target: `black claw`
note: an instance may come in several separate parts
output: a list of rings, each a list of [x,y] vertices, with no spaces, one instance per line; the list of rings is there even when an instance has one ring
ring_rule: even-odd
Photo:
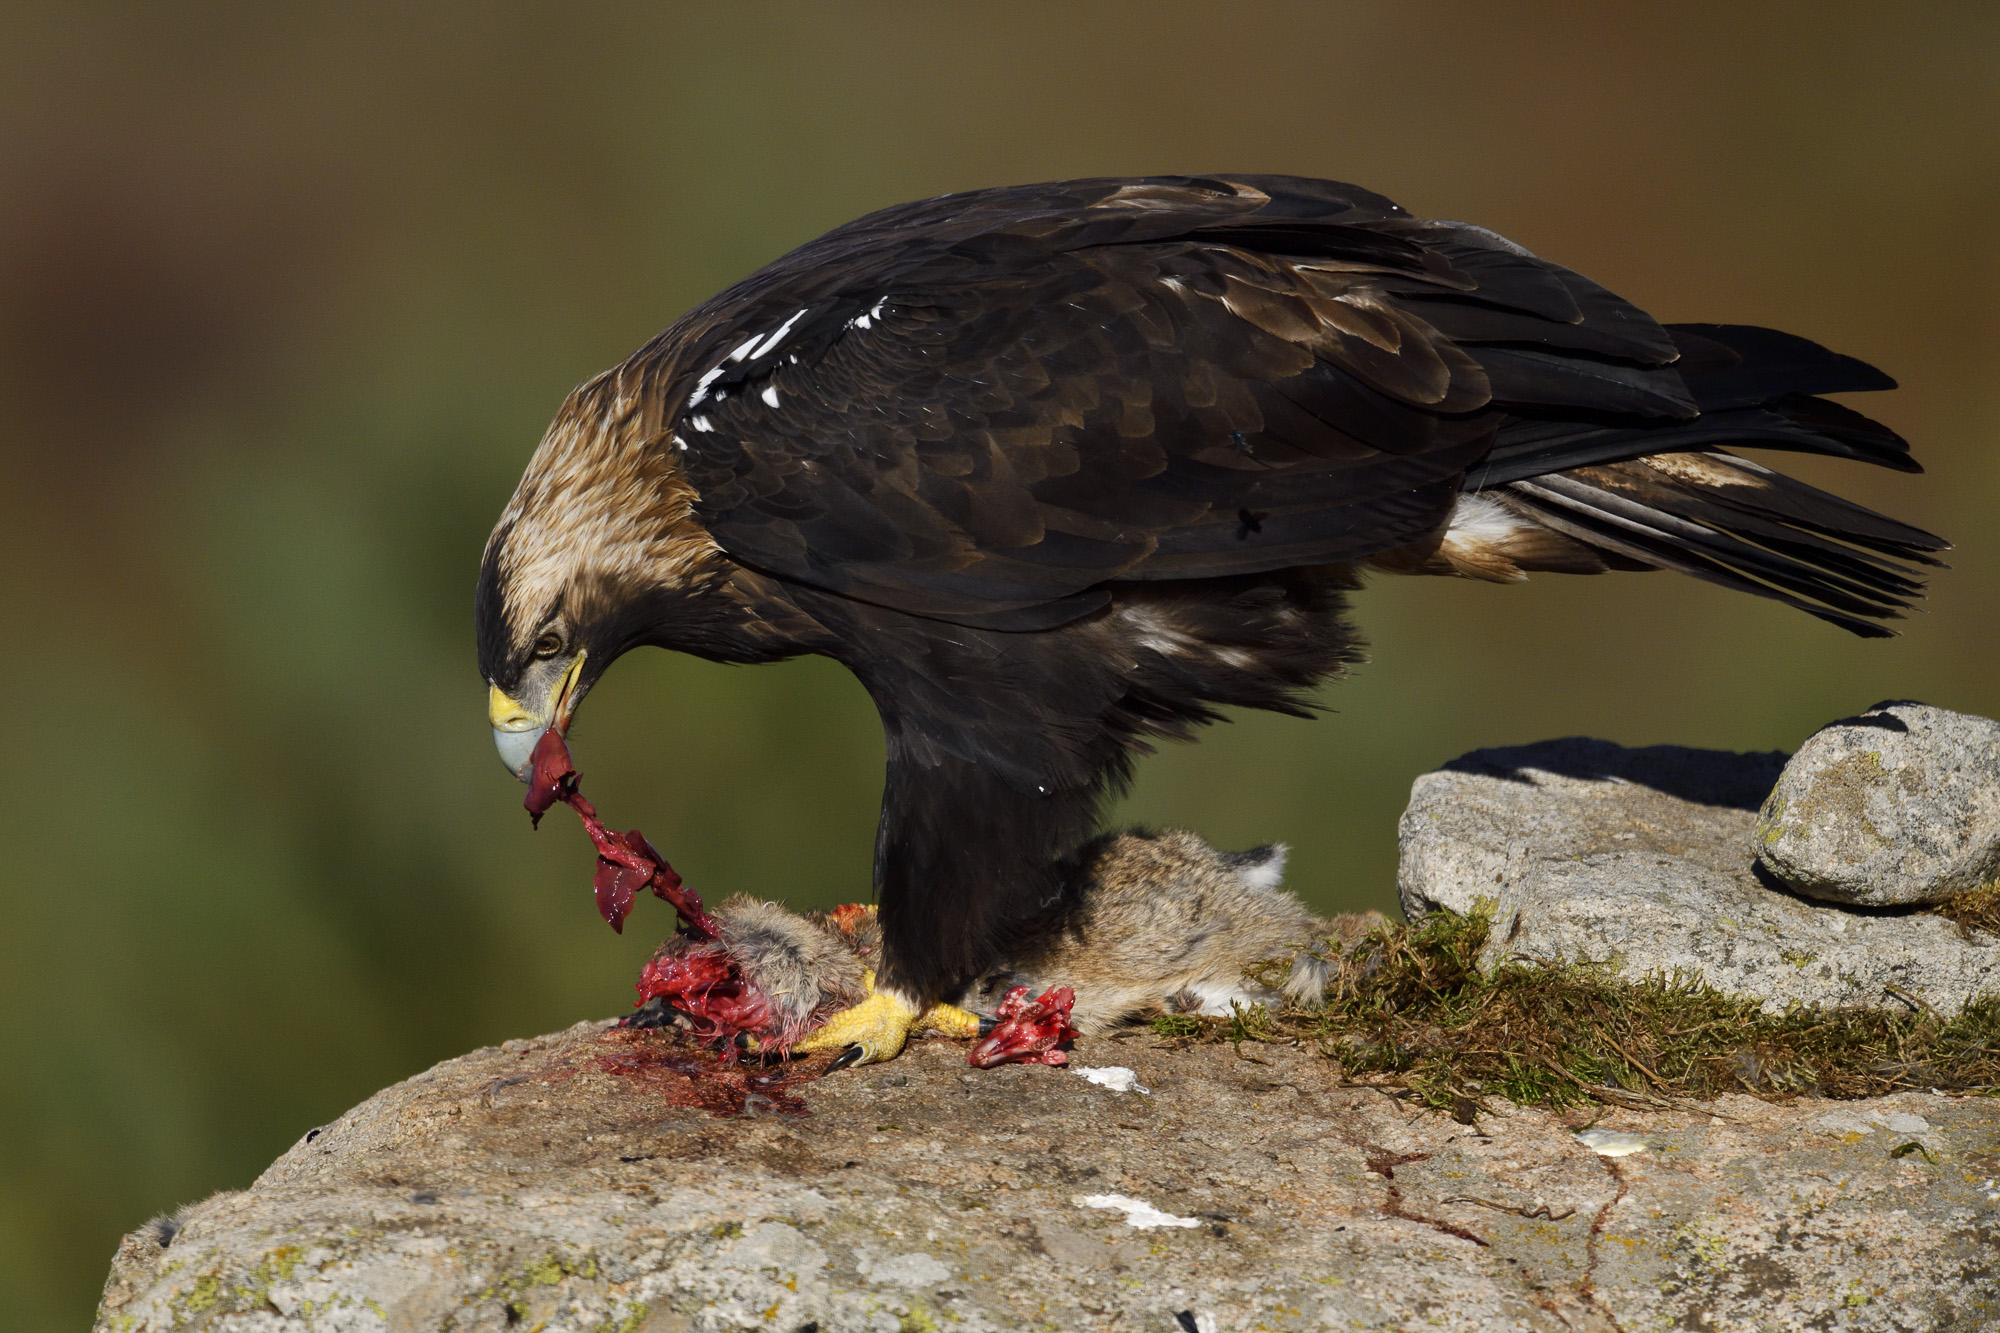
[[[673,1026],[677,1014],[662,998],[656,997],[619,1020],[621,1027],[637,1029],[654,1029]]]
[[[999,1025],[999,1019],[981,1014],[978,1018],[977,1036],[981,1039],[988,1037]]]
[[[830,1063],[826,1071],[830,1073],[853,1066],[865,1055],[865,1048],[858,1045],[848,1047]]]

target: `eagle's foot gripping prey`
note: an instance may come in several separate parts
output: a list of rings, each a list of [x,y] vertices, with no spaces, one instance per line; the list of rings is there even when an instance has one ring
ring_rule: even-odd
[[[1226,1017],[1244,1005],[1315,1004],[1338,971],[1338,959],[1383,918],[1371,913],[1321,920],[1280,887],[1282,848],[1220,853],[1189,832],[1109,834],[1078,852],[1068,924],[1020,943],[995,969],[928,1010],[875,984],[882,943],[876,911],[860,904],[802,913],[744,895],[713,909],[718,938],[704,942],[682,931],[661,947],[640,978],[640,1009],[628,1023],[678,1026],[704,1039],[763,1054],[844,1052],[841,1066],[893,1059],[913,1033],[929,1030],[972,1041],[967,1062],[981,1069],[1014,1062],[1064,1064],[1064,1045],[1165,1014],[1200,1013]]]
[[[974,1014],[950,1004],[936,1004],[922,1009],[894,991],[874,989],[872,972],[864,979],[870,996],[857,1005],[831,1015],[818,1029],[792,1047],[801,1054],[846,1049],[830,1068],[841,1068],[883,1062],[901,1053],[912,1031],[935,1030],[952,1037],[977,1038],[982,1021]]]
[[[532,751],[526,807],[537,817],[560,801],[575,808],[599,853],[595,884],[600,910],[615,927],[647,887],[676,907],[680,926],[643,967],[631,1027],[679,1026],[733,1060],[738,1051],[772,1055],[841,1051],[831,1068],[876,1063],[898,1056],[915,1030],[976,1042],[967,1061],[980,1069],[1007,1063],[1065,1064],[1070,1041],[1161,1012],[1232,1013],[1238,1004],[1313,1002],[1329,981],[1329,961],[1379,919],[1372,914],[1318,922],[1278,886],[1285,854],[1280,846],[1221,854],[1190,833],[1106,834],[1076,852],[1071,928],[1043,931],[952,998],[926,1007],[874,983],[883,943],[877,912],[859,904],[803,914],[740,895],[710,912],[639,833],[612,834],[579,791],[576,770],[558,729],[548,729]],[[1285,979],[1277,988],[1250,975],[1279,963]]]

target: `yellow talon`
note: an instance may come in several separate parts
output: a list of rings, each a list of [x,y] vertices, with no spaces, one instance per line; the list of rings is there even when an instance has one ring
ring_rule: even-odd
[[[853,1007],[834,1013],[822,1026],[792,1048],[800,1054],[857,1047],[857,1054],[839,1063],[845,1066],[877,1063],[892,1059],[902,1051],[912,1031],[936,1030],[952,1037],[969,1038],[978,1036],[979,1017],[957,1006],[939,1003],[920,1011],[895,992],[876,991],[874,971],[868,970],[861,979],[869,997]]]
[[[834,1014],[817,1030],[792,1048],[801,1054],[856,1046],[858,1054],[843,1063],[848,1065],[871,1064],[891,1059],[901,1052],[921,1012],[893,991],[876,992],[859,1004]]]

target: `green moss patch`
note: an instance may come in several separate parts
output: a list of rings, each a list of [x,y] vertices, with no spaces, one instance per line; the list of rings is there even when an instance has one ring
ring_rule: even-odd
[[[1728,995],[1681,976],[1627,980],[1600,968],[1548,966],[1512,960],[1486,975],[1476,965],[1491,919],[1483,910],[1469,917],[1441,912],[1415,924],[1385,923],[1346,953],[1328,952],[1338,971],[1323,1009],[1239,1010],[1232,1019],[1169,1016],[1155,1021],[1155,1033],[1174,1042],[1297,1042],[1333,1061],[1351,1082],[1407,1089],[1425,1103],[1467,1118],[1494,1095],[1522,1104],[1562,1106],[1595,1101],[1647,1109],[1737,1091],[1775,1100],[1807,1095],[1848,1098],[1883,1095],[1903,1088],[2000,1091],[2000,998],[1980,1000],[1948,1022],[1920,1004],[1897,1009],[1800,1007],[1775,1015],[1762,1012],[1757,1001]],[[1273,965],[1256,979],[1273,983],[1282,965]]]

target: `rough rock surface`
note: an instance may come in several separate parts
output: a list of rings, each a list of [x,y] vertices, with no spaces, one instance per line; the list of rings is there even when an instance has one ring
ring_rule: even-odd
[[[1606,962],[1634,977],[1680,970],[1732,994],[1759,996],[1773,1012],[1792,1002],[1893,1004],[1891,986],[1953,1015],[1971,998],[2000,988],[2000,942],[1983,935],[1968,938],[1947,920],[1906,909],[1852,909],[1798,896],[1758,869],[1752,850],[1756,811],[1784,765],[1783,754],[1737,754],[1668,746],[1628,749],[1603,741],[1574,739],[1474,752],[1417,781],[1401,825],[1400,898],[1412,919],[1440,907],[1468,913],[1482,897],[1495,903],[1495,923],[1483,966],[1517,955],[1571,962]]]
[[[2000,874],[2000,722],[1911,702],[1890,701],[1820,729],[1794,755],[1765,802],[1756,830],[1759,860],[1779,881],[1811,897],[1875,907],[1936,903],[1991,884]]]
[[[1470,1128],[1367,1089],[1337,1087],[1328,1063],[1291,1047],[1162,1049],[1150,1035],[1079,1042],[1078,1064],[1132,1066],[1151,1093],[1115,1091],[1047,1066],[968,1070],[962,1045],[921,1042],[892,1065],[837,1074],[802,1090],[810,1114],[719,1118],[678,1106],[671,1078],[612,1073],[670,1038],[584,1023],[556,1036],[472,1052],[386,1090],[296,1145],[245,1192],[219,1195],[187,1211],[169,1246],[144,1229],[120,1246],[96,1326],[107,1333],[191,1330],[781,1331],[918,1330],[1432,1329],[1975,1330],[2000,1320],[1998,1104],[1914,1093],[1877,1102],[1770,1105],[1735,1096],[1689,1113],[1614,1113],[1597,1127],[1643,1134],[1651,1151],[1599,1157],[1573,1137],[1584,1119],[1510,1107]]]

